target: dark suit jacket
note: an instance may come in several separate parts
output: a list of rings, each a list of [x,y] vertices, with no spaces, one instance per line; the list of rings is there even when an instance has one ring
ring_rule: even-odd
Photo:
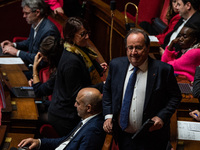
[[[90,120],[85,124],[83,126],[77,133],[67,146],[65,149],[68,150],[101,150],[102,147],[105,139],[105,133],[103,130],[103,122],[104,120],[102,114],[99,114]],[[70,134],[69,135],[62,138],[54,139],[41,139],[41,150],[53,150],[57,147],[64,141],[67,139]]]
[[[46,18],[44,18],[40,25],[35,38],[34,37],[34,30],[31,26],[31,30],[28,39],[21,42],[16,42],[17,46],[16,48],[23,51],[20,51],[19,57],[24,61],[26,65],[31,64],[33,64],[34,60],[34,58],[39,49],[40,44],[44,38],[51,35],[52,36],[56,36],[54,37],[59,38],[60,36],[60,34],[57,28],[51,21]]]
[[[162,140],[166,141],[169,140],[169,126],[170,118],[175,111],[181,99],[181,94],[171,65],[167,64],[157,60],[154,60],[149,57],[148,62],[148,71],[147,80],[146,93],[143,93],[146,95],[144,104],[143,117],[143,122],[152,117],[157,116],[163,120],[164,124],[163,128],[159,130],[150,133],[144,138],[148,138],[153,145],[153,143],[158,145]],[[103,112],[104,116],[108,114],[113,114],[113,119],[114,129],[118,122],[118,118],[120,110],[123,93],[123,88],[126,75],[129,64],[127,57],[121,57],[112,60],[109,66],[109,71],[107,79],[103,91]]]
[[[199,99],[200,102],[200,67],[198,66],[197,65],[194,78],[193,87],[193,95],[194,97]]]
[[[165,50],[165,48],[169,42],[171,36],[174,32],[175,31],[177,30],[179,26],[183,23],[183,18],[181,18],[175,26],[173,30],[174,31],[172,31],[166,35],[165,39],[164,40],[164,44],[161,46],[164,48]],[[185,25],[190,24],[195,24],[198,28],[200,25],[200,18],[199,20],[200,16],[200,14],[197,10],[197,12],[195,12],[187,22]]]
[[[77,94],[79,90],[90,85],[91,85],[91,81],[89,72],[83,60],[77,55],[68,51],[64,50],[58,65],[55,83],[51,104],[49,108],[48,112],[57,117],[61,118],[74,119],[79,118],[77,114],[77,111],[74,105]]]
[[[60,118],[74,119],[78,117],[76,108],[74,106],[75,100],[78,93],[80,89],[91,86],[91,80],[89,72],[87,68],[86,67],[85,63],[82,58],[78,55],[64,50],[58,65],[55,84],[55,87],[53,91],[53,95],[50,107],[49,108],[49,113]],[[102,84],[98,84],[93,86],[94,87],[98,89],[101,89]]]

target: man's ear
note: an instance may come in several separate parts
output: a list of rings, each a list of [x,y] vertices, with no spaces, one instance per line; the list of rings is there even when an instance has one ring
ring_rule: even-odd
[[[184,5],[186,6],[187,10],[191,10],[192,7],[190,2],[188,2]]]
[[[36,11],[36,15],[39,16],[40,16],[40,10],[38,8]]]
[[[89,114],[92,110],[92,108],[91,104],[88,104],[87,107],[87,111]]]

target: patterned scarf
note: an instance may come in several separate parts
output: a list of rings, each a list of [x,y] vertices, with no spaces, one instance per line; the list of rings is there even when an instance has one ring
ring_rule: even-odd
[[[89,47],[87,47],[88,52],[87,53],[79,48],[79,47],[76,46],[68,43],[66,42],[65,41],[64,46],[65,50],[70,51],[68,52],[74,53],[78,55],[83,58],[84,61],[86,66],[87,67],[90,74],[91,81],[93,85],[97,84],[101,82],[101,78],[98,72],[92,62],[93,59],[94,61],[97,57],[97,56],[96,52]]]

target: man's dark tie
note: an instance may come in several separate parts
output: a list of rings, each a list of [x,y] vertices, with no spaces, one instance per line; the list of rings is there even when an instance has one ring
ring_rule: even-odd
[[[68,146],[64,143],[67,141],[69,141],[70,142],[72,138],[73,138],[75,133],[76,133],[78,129],[80,129],[83,124],[82,121],[80,122],[79,123],[73,131],[74,132],[71,132],[69,136],[68,135],[67,139],[66,139],[56,148],[62,149],[64,149]]]
[[[124,130],[127,128],[129,120],[129,114],[132,98],[134,90],[134,86],[136,81],[136,76],[138,75],[136,73],[138,69],[138,67],[134,67],[133,73],[130,75],[128,83],[126,89],[124,99],[122,103],[122,105],[120,115],[120,125],[123,131]]]
[[[74,135],[79,128],[83,125],[82,121],[80,122],[79,123],[70,135],[71,136],[68,136],[67,140],[73,138]]]

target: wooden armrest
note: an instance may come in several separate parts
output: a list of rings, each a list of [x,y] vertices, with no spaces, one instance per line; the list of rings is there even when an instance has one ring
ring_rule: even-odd
[[[105,138],[104,144],[103,145],[102,150],[110,150],[110,149],[112,142],[113,136],[111,134],[107,134]]]

